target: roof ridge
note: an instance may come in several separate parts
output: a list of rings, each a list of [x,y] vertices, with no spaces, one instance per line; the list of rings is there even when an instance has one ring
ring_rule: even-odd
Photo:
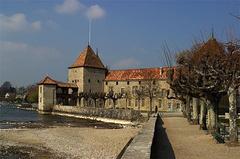
[[[122,69],[108,70],[111,71],[126,71],[131,70],[129,71],[134,70],[141,70],[154,69],[168,68],[170,68],[168,66],[165,66],[161,67],[151,67],[147,68],[149,67],[143,68],[132,68],[126,69]]]

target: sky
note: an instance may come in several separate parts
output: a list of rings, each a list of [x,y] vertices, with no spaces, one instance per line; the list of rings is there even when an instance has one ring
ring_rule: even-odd
[[[62,81],[67,81],[67,69],[74,61],[82,50],[87,46],[89,39],[89,23],[91,20],[91,38],[90,45],[94,50],[98,49],[98,53],[103,63],[111,69],[119,69],[153,67],[160,67],[166,65],[162,47],[167,44],[172,52],[176,52],[190,48],[194,40],[200,41],[208,39],[213,30],[214,36],[220,41],[228,41],[229,35],[233,35],[238,39],[240,36],[240,21],[229,14],[240,15],[240,0],[95,0],[0,0],[0,84],[6,81],[10,81],[13,85],[18,87],[33,84],[39,81],[47,75],[55,79]]]

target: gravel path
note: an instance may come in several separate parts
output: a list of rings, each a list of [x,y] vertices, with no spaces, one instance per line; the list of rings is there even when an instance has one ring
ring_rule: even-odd
[[[64,156],[64,158],[77,158],[106,159],[115,158],[120,152],[127,142],[138,133],[139,129],[140,128],[107,129],[85,128],[62,127],[55,127],[57,128],[37,129],[15,130],[0,130],[0,146],[8,145],[14,143],[17,145],[22,144],[34,147],[43,147],[48,149],[59,155]]]
[[[214,140],[211,135],[206,135],[204,131],[200,130],[198,125],[190,125],[185,118],[179,117],[165,117],[167,118],[162,118],[162,119],[164,123],[163,127],[166,128],[166,132],[172,148],[173,148],[174,154],[176,159],[239,159],[240,157],[240,147],[230,147],[224,144],[217,144]]]

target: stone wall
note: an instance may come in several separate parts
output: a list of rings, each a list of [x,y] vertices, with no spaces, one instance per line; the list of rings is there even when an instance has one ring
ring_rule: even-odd
[[[55,112],[69,113],[70,114],[80,115],[94,117],[98,117],[107,118],[124,120],[135,121],[141,118],[141,113],[135,110],[126,109],[110,109],[102,108],[86,107],[68,106],[59,105],[55,105],[52,111]]]
[[[84,89],[84,79],[83,81],[84,68],[82,67],[79,67],[75,68],[69,68],[68,71],[68,83],[76,83],[79,89],[78,88],[78,92],[82,92]]]
[[[104,89],[103,82],[105,78],[105,74],[106,70],[104,69],[91,68],[86,67],[85,69],[84,67],[84,75],[83,77],[84,81],[83,79],[84,87],[84,92],[104,92]]]

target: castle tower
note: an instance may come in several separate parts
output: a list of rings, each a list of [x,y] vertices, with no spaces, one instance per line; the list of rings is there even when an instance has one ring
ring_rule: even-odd
[[[89,44],[80,54],[75,61],[68,69],[68,83],[76,83],[78,87],[78,91],[81,92],[103,92],[104,90],[104,84],[103,82],[105,78],[106,70],[106,69],[103,64],[98,55],[97,56]]]
[[[45,78],[38,83],[39,87],[39,92],[38,106],[38,110],[41,112],[48,112],[52,110],[52,108],[56,103],[56,81],[47,76]]]

